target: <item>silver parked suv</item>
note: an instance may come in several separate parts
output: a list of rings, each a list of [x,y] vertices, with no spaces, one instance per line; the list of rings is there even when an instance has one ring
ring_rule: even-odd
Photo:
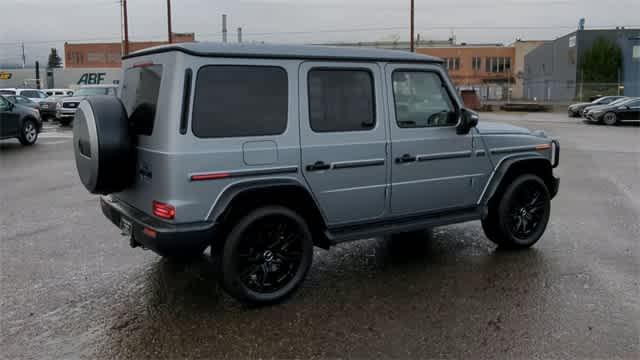
[[[103,212],[130,240],[130,245],[146,247],[166,257],[199,256],[209,245],[219,267],[222,286],[233,296],[242,301],[261,304],[277,302],[291,294],[302,282],[311,264],[314,246],[326,249],[341,242],[480,219],[488,239],[506,248],[530,248],[542,235],[550,217],[550,201],[557,193],[559,181],[551,170],[558,165],[559,145],[540,131],[536,132],[513,126],[480,122],[476,114],[464,108],[439,59],[400,51],[321,47],[211,44],[199,43],[161,46],[136,52],[124,58],[121,97],[91,96],[80,103],[74,125],[74,150],[80,179],[90,192],[105,195],[100,199]]]

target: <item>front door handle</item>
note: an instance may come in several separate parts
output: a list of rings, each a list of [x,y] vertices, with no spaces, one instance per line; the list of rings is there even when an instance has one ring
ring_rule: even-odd
[[[306,170],[309,171],[317,171],[326,170],[330,169],[331,165],[323,162],[324,161],[318,161],[313,164],[309,165],[307,165]]]
[[[405,154],[400,157],[396,158],[396,163],[403,163],[414,162],[416,161],[416,157],[411,155],[412,154]]]

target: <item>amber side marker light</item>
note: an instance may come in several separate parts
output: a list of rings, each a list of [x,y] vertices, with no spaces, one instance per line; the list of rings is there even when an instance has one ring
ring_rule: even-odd
[[[536,150],[544,150],[551,149],[551,144],[541,144],[536,146]]]
[[[153,201],[153,207],[152,205],[154,215],[160,218],[170,220],[175,218],[176,211],[174,207],[168,204],[156,201]]]

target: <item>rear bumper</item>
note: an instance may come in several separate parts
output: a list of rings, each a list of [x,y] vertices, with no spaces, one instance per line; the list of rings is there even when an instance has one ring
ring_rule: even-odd
[[[56,112],[56,117],[61,118],[72,118],[75,116],[76,110],[77,109],[58,109]]]
[[[182,253],[191,249],[205,248],[213,239],[215,228],[212,222],[203,222],[184,224],[170,224],[152,217],[126,204],[111,196],[102,196],[100,200],[101,208],[105,216],[118,228],[122,228],[123,221],[131,224],[131,243],[132,247],[141,246],[150,249],[159,254],[165,256]]]

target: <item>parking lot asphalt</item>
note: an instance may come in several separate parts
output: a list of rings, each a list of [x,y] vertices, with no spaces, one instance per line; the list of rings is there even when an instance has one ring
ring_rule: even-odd
[[[0,141],[0,358],[12,359],[75,358],[345,358],[637,358],[640,353],[640,126],[590,126],[558,114],[482,114],[481,120],[498,120],[546,131],[562,141],[561,166],[556,170],[562,179],[559,195],[552,203],[552,219],[545,235],[533,249],[519,252],[502,252],[486,239],[478,221],[440,228],[421,236],[397,236],[350,243],[327,250],[316,250],[313,267],[299,292],[284,304],[263,308],[246,308],[219,290],[207,256],[192,264],[179,264],[166,261],[152,253],[132,248],[101,213],[96,198],[85,191],[76,174],[69,130],[48,126],[35,147],[21,147],[17,141]]]

